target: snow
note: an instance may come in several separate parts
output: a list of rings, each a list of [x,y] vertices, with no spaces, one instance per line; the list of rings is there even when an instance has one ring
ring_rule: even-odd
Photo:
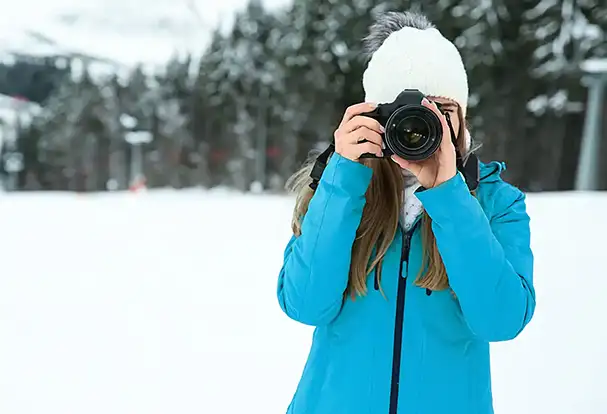
[[[598,73],[607,74],[607,59],[601,59],[595,58],[597,59],[588,59],[582,63],[582,68],[585,72],[592,73]]]
[[[5,95],[0,94],[0,145],[1,147],[4,141],[13,141],[17,138],[15,129],[19,124],[24,125],[28,125],[36,115],[40,114],[41,108],[38,104],[31,102],[22,100]]]
[[[311,328],[293,322],[281,313],[274,293],[284,247],[288,239],[292,199],[280,196],[242,195],[232,191],[205,192],[200,190],[176,191],[167,190],[136,194],[77,195],[73,194],[0,194],[0,252],[0,412],[15,414],[51,414],[214,413],[284,413],[299,379],[311,340]],[[607,394],[603,391],[607,366],[607,332],[602,315],[606,314],[603,235],[607,233],[607,196],[599,193],[530,195],[528,200],[533,229],[538,303],[535,319],[516,341],[493,345],[493,371],[496,414],[603,414],[607,406]]]
[[[150,0],[143,8],[140,0],[110,0],[85,2],[78,0],[21,0],[13,3],[0,14],[0,56],[17,52],[44,56],[58,54],[76,53],[113,62],[118,66],[131,66],[142,63],[152,67],[160,67],[175,55],[182,56],[189,52],[199,54],[204,50],[213,28],[231,25],[234,12],[247,6],[248,0],[225,0],[212,2],[208,0]],[[269,8],[275,8],[290,4],[290,0],[264,0],[263,4]]]

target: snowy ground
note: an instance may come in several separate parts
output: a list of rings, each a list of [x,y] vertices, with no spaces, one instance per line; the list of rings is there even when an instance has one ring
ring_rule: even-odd
[[[25,195],[0,197],[0,412],[10,414],[90,414],[231,413],[284,414],[300,374],[309,347],[311,330],[287,319],[280,311],[274,293],[284,245],[288,238],[291,202],[288,198],[191,192],[164,192],[134,196]],[[604,414],[607,410],[607,395],[604,390],[607,374],[607,344],[604,250],[599,244],[607,230],[607,195],[535,195],[529,201],[533,222],[538,308],[533,322],[516,342],[494,346],[494,387],[496,414]]]

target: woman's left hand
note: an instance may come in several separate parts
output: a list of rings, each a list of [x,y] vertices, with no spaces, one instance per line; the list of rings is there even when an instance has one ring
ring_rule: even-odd
[[[457,173],[455,148],[452,141],[450,131],[445,117],[438,109],[435,104],[424,98],[422,104],[437,114],[442,123],[443,134],[440,147],[430,158],[420,161],[409,161],[395,155],[391,157],[393,161],[400,165],[403,169],[410,171],[417,179],[422,186],[427,189],[435,187],[445,182],[454,177]]]

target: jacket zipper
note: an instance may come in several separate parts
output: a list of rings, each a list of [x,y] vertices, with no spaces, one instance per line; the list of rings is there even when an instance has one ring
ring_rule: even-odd
[[[400,374],[402,347],[402,337],[404,317],[405,298],[406,288],[406,283],[408,275],[410,246],[411,244],[411,238],[417,223],[407,232],[402,229],[402,245],[399,268],[396,308],[394,335],[392,371],[390,395],[389,414],[397,414],[400,379]],[[403,264],[406,260],[405,277],[402,276]]]

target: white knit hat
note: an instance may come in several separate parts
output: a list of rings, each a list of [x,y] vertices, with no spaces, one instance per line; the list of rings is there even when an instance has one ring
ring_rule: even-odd
[[[464,116],[466,115],[468,96],[468,80],[461,56],[455,45],[448,40],[435,28],[419,29],[411,27],[404,27],[389,35],[382,44],[373,54],[363,76],[363,86],[366,96],[364,101],[378,104],[391,102],[405,89],[417,89],[427,96],[442,97],[453,100],[460,105]]]

